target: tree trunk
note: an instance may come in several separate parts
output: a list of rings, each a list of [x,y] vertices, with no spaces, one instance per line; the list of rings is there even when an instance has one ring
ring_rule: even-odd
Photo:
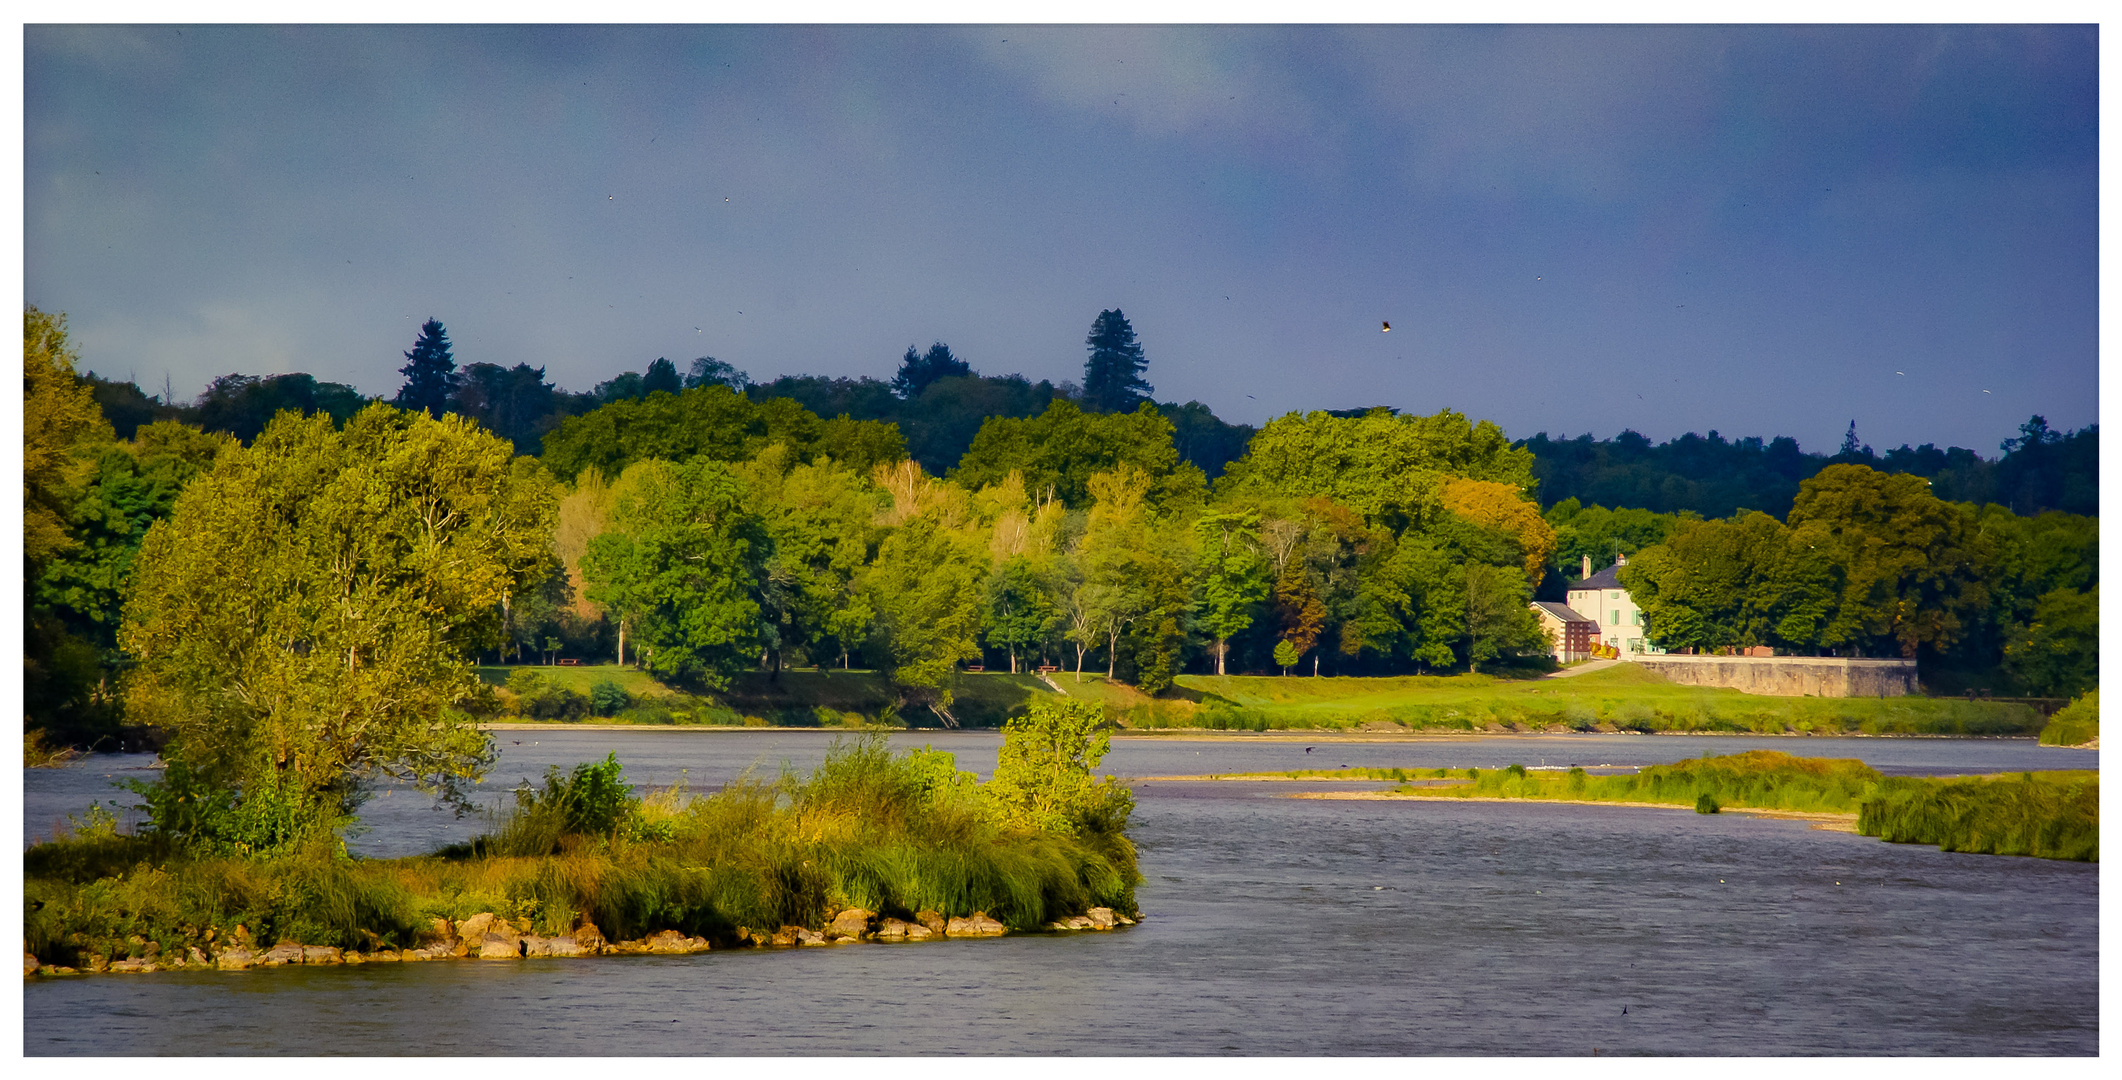
[[[618,637],[617,662],[619,666],[625,666],[625,622],[623,618],[618,622]]]
[[[1316,652],[1314,658],[1314,671],[1313,676],[1314,678],[1318,677],[1319,662],[1320,658]]]
[[[1223,639],[1219,638],[1216,643],[1217,663],[1217,675],[1222,676],[1226,675],[1225,664],[1227,652],[1227,642]]]
[[[1108,658],[1108,680],[1115,680],[1117,645],[1117,627],[1115,626],[1109,633]]]
[[[1087,650],[1081,643],[1075,643],[1078,650],[1078,665],[1076,671],[1076,681],[1080,684],[1083,667],[1085,654]]]

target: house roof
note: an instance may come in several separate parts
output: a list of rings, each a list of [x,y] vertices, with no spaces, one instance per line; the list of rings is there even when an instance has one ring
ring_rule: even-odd
[[[1595,620],[1563,604],[1550,602],[1534,602],[1533,606],[1543,611],[1564,623],[1578,622],[1587,623],[1597,623]]]
[[[1566,591],[1602,589],[1618,589],[1625,588],[1618,580],[1617,574],[1620,567],[1617,565],[1608,567],[1580,581],[1568,583]]]

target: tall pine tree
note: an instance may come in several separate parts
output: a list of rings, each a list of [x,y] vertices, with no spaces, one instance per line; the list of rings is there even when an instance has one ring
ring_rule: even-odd
[[[1153,387],[1141,377],[1147,363],[1143,351],[1128,320],[1119,309],[1101,311],[1085,341],[1091,353],[1086,364],[1083,388],[1086,409],[1103,412],[1123,412],[1132,410],[1153,392]]]
[[[451,347],[443,324],[431,317],[423,324],[413,350],[404,354],[409,363],[399,370],[406,380],[392,403],[398,407],[409,410],[424,410],[438,420],[447,410],[462,380],[451,354]]]
[[[931,384],[941,378],[970,376],[972,372],[968,363],[955,357],[946,343],[934,342],[925,354],[917,354],[915,347],[910,345],[903,357],[900,369],[891,382],[892,391],[907,401],[916,398]]]

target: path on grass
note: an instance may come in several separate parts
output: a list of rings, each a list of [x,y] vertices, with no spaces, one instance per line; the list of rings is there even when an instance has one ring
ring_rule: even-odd
[[[1612,667],[1628,661],[1617,659],[1596,660],[1548,674],[1543,677],[1551,679],[1567,678]]]

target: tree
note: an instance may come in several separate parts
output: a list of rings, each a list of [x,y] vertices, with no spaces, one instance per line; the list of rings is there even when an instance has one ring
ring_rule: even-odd
[[[1445,508],[1476,525],[1509,538],[1521,550],[1526,576],[1537,586],[1557,545],[1556,533],[1540,514],[1536,503],[1522,495],[1520,489],[1504,483],[1447,476],[1441,481],[1440,496]]]
[[[171,733],[164,795],[200,789],[274,819],[273,835],[292,840],[344,822],[376,779],[395,777],[464,806],[464,790],[492,761],[490,741],[474,721],[493,701],[471,667],[472,655],[500,641],[502,598],[550,572],[555,493],[543,471],[467,421],[377,405],[335,430],[328,416],[280,416],[246,449],[228,448],[179,496],[170,517],[153,525],[141,546],[120,640],[136,664],[126,691],[131,717]],[[213,842],[216,825],[185,810],[182,798],[151,799],[157,826]]]
[[[2062,588],[2041,596],[2030,623],[2017,628],[2004,650],[2004,669],[2024,689],[2034,694],[2055,697],[2072,697],[2097,688],[2099,631],[2098,586],[2084,593]]]
[[[745,393],[752,385],[749,375],[730,364],[711,357],[699,357],[692,362],[683,384],[684,389],[713,385],[725,386],[739,393]]]
[[[1007,721],[994,773],[984,790],[1005,827],[1068,835],[1088,833],[1116,836],[1122,832],[1134,806],[1130,788],[1109,776],[1097,780],[1092,773],[1109,750],[1110,738],[1101,708],[1087,702],[1035,702],[1024,715]]]
[[[732,673],[756,665],[762,648],[761,604],[756,593],[769,542],[745,486],[726,463],[698,457],[681,465],[653,459],[632,464],[613,487],[612,513],[607,530],[590,540],[582,566],[591,597],[632,626],[637,642],[648,649],[649,670],[670,681],[722,689]]]
[[[868,633],[875,616],[867,595],[854,583],[881,535],[875,523],[884,494],[874,485],[829,458],[820,457],[810,464],[796,464],[786,446],[776,444],[739,469],[771,539],[762,591],[762,613],[770,630],[771,669],[778,672],[784,649],[800,649],[813,659],[828,651],[839,654],[843,666]]]
[[[939,341],[932,344],[925,354],[917,354],[916,348],[910,345],[903,357],[900,368],[890,384],[893,391],[900,398],[910,400],[920,397],[925,390],[939,379],[954,377],[968,377],[974,375],[968,363],[954,356],[947,345]]]
[[[519,363],[511,369],[481,362],[464,366],[451,406],[453,412],[471,418],[494,433],[510,440],[518,454],[537,454],[542,437],[566,416],[563,395],[545,379],[545,370]]]
[[[1281,668],[1284,677],[1288,676],[1288,670],[1302,659],[1303,650],[1299,650],[1290,640],[1284,639],[1277,642],[1273,651],[1273,661]]]
[[[1172,424],[1147,403],[1131,413],[1088,414],[1070,401],[1056,399],[1037,418],[989,417],[949,477],[970,489],[999,483],[1011,472],[1021,472],[1026,489],[1039,495],[1050,491],[1067,506],[1081,508],[1090,502],[1089,477],[1128,464],[1154,479],[1148,495],[1153,508],[1163,510],[1175,502],[1198,501],[1205,495],[1206,482],[1196,467],[1180,462],[1171,440]]]
[[[1008,560],[988,579],[983,624],[988,645],[1008,650],[1012,674],[1018,673],[1018,654],[1049,640],[1061,619],[1049,595],[1049,587],[1029,558],[1019,555]]]
[[[1213,637],[1218,675],[1225,675],[1229,638],[1252,625],[1254,610],[1269,590],[1266,571],[1258,546],[1258,516],[1211,511],[1193,525],[1199,548],[1201,626]]]
[[[462,380],[451,355],[451,347],[443,324],[431,317],[422,325],[413,350],[403,354],[409,362],[399,371],[406,379],[392,403],[401,408],[424,410],[438,420],[447,409]]]
[[[1320,635],[1327,613],[1304,567],[1299,563],[1292,563],[1275,579],[1274,594],[1275,609],[1282,631],[1282,638],[1276,649],[1276,662],[1285,669],[1293,665],[1314,647]],[[1286,663],[1282,658],[1283,647],[1294,651]]]
[[[1536,618],[1530,610],[1531,589],[1522,570],[1516,567],[1468,563],[1464,567],[1466,611],[1466,656],[1470,673],[1477,673],[1479,662],[1540,651],[1544,641]]]
[[[1217,487],[1219,495],[1302,498],[1322,496],[1356,510],[1374,524],[1386,524],[1397,531],[1436,515],[1441,475],[1501,483],[1528,494],[1534,490],[1532,453],[1513,448],[1501,429],[1489,421],[1471,422],[1463,415],[1446,409],[1430,417],[1397,416],[1383,408],[1353,418],[1321,412],[1289,414],[1272,421],[1252,440],[1245,458],[1231,464]]]
[[[558,476],[570,480],[592,465],[608,477],[617,475],[633,462],[652,458],[681,462],[701,455],[727,462],[748,461],[774,442],[787,444],[798,461],[806,461],[821,451],[836,454],[843,465],[859,471],[904,457],[904,446],[892,425],[866,421],[821,421],[795,401],[777,397],[757,403],[723,385],[705,385],[676,394],[618,401],[566,420],[544,438],[543,462]]]
[[[1883,474],[1862,465],[1830,465],[1802,484],[1787,521],[1796,541],[1826,553],[1840,578],[1833,609],[1820,635],[1821,645],[1869,651],[1892,651],[1913,658],[1919,647],[1945,650],[1955,644],[1971,620],[1987,607],[1986,554],[1970,544],[1970,514],[1932,496],[1921,477]]]
[[[1131,325],[1119,309],[1104,310],[1098,315],[1086,340],[1089,351],[1083,384],[1084,402],[1090,410],[1100,412],[1129,412],[1148,399],[1155,389],[1141,377],[1147,365],[1144,353]]]
[[[864,570],[859,584],[876,614],[876,632],[889,676],[906,700],[926,706],[950,723],[951,686],[958,663],[981,655],[974,637],[979,628],[984,568],[990,560],[984,544],[966,526],[963,491],[926,476],[916,462],[903,461],[894,466],[878,466],[871,476],[892,498],[892,508],[882,521],[891,527],[880,544],[874,561]]]
[[[76,375],[76,358],[66,339],[64,315],[49,315],[32,306],[25,309],[24,397],[23,416],[24,555],[32,569],[56,552],[75,546],[78,541],[69,536],[65,522],[67,497],[62,492],[84,468],[73,453],[78,445],[110,443],[114,437],[90,390]]]
[[[667,359],[660,357],[649,365],[643,377],[641,390],[644,397],[657,392],[675,394],[686,388],[684,382],[678,373],[674,364]]]

